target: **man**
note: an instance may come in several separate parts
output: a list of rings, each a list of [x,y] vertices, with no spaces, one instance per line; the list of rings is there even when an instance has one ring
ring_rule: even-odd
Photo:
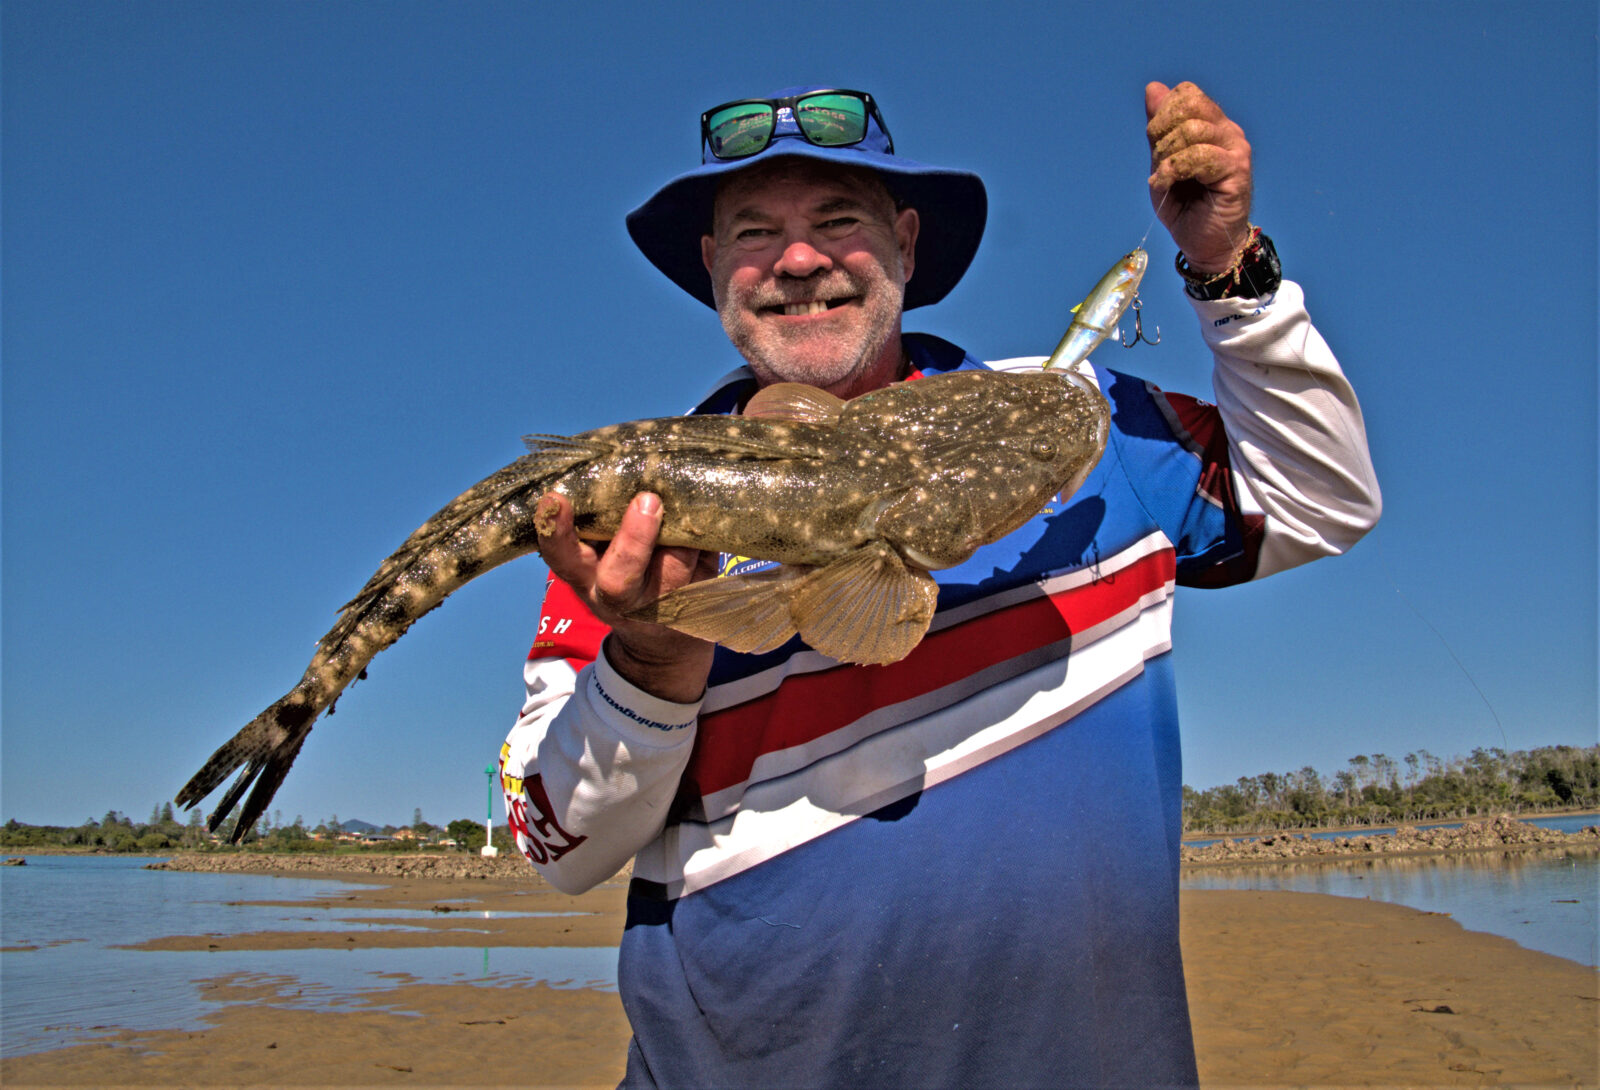
[[[1092,375],[1113,408],[1113,433],[1100,463],[1076,494],[937,578],[940,610],[921,646],[891,667],[841,666],[795,641],[768,655],[740,655],[624,616],[662,592],[744,562],[654,546],[662,512],[655,496],[637,496],[603,551],[577,540],[566,500],[547,496],[541,551],[554,574],[526,674],[528,702],[502,753],[502,779],[519,848],[561,889],[586,889],[636,858],[618,983],[633,1028],[625,1086],[1191,1086],[1197,1081],[1176,932],[1181,773],[1170,655],[1173,586],[1237,583],[1347,548],[1375,522],[1379,504],[1356,400],[1264,237],[1249,227],[1250,151],[1242,132],[1194,85],[1147,87],[1153,202],[1183,252],[1180,264],[1215,359],[1216,408],[1095,367]],[[859,92],[801,89],[723,105],[702,117],[702,167],[671,182],[628,218],[631,235],[657,267],[717,313],[748,366],[722,382],[697,411],[734,413],[758,387],[787,379],[847,396],[928,374],[986,366],[949,343],[901,330],[902,311],[942,299],[967,268],[981,236],[987,198],[976,176],[897,157],[877,103]]]

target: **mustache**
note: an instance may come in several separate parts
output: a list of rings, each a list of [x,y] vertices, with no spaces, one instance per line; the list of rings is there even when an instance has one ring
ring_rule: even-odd
[[[774,287],[759,289],[749,300],[751,305],[758,308],[778,307],[817,300],[831,301],[862,295],[863,290],[854,277],[840,270],[815,273],[812,277],[779,283]]]

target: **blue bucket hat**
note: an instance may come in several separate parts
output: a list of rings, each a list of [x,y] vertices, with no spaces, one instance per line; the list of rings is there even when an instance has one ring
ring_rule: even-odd
[[[955,286],[972,261],[982,237],[987,215],[986,189],[977,174],[923,164],[899,157],[875,107],[866,121],[866,137],[859,143],[838,148],[810,143],[801,132],[789,108],[779,109],[770,143],[758,153],[737,159],[717,159],[703,139],[701,167],[672,180],[626,217],[629,234],[646,257],[671,280],[704,304],[715,308],[711,280],[701,260],[700,238],[710,230],[715,195],[720,182],[741,170],[785,156],[843,164],[876,171],[894,198],[919,212],[920,224],[914,273],[906,286],[904,308],[909,309],[938,302]],[[782,99],[828,89],[819,85],[778,90],[771,99]]]

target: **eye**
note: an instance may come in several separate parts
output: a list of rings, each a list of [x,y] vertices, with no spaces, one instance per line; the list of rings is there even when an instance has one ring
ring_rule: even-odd
[[[1030,454],[1039,461],[1053,461],[1057,451],[1055,442],[1047,438],[1040,437],[1033,440],[1030,446]]]

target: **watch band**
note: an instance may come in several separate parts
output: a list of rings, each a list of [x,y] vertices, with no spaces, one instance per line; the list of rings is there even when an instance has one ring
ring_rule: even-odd
[[[1227,298],[1260,298],[1276,292],[1282,283],[1281,263],[1271,240],[1258,227],[1252,226],[1250,234],[1232,265],[1220,273],[1206,274],[1193,269],[1180,251],[1174,265],[1185,280],[1185,294],[1198,300],[1212,301]]]

